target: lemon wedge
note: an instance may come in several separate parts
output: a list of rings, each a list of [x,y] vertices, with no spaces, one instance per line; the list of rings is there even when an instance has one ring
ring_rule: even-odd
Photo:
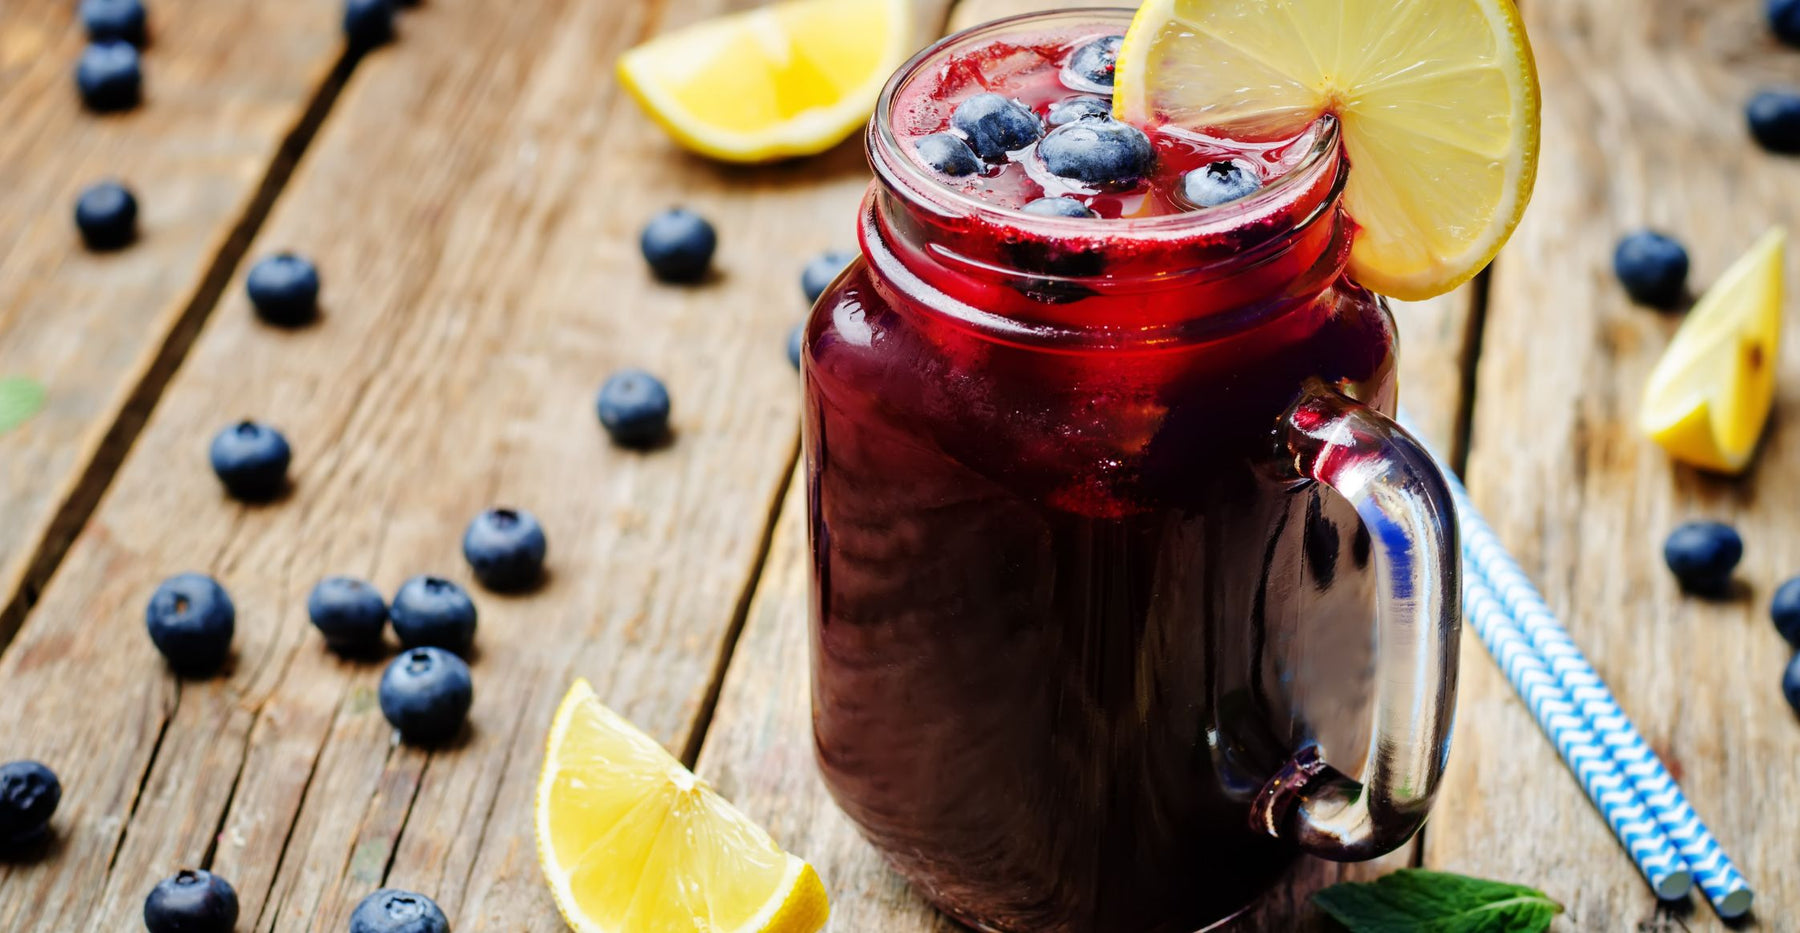
[[[1783,297],[1787,232],[1780,227],[1770,230],[1706,292],[1683,323],[1650,375],[1640,419],[1640,429],[1675,459],[1706,470],[1738,474],[1748,465],[1762,434],[1774,400]]]
[[[1326,112],[1337,116],[1350,169],[1344,198],[1347,210],[1358,226],[1350,264],[1350,275],[1373,291],[1414,301],[1446,292],[1471,278],[1490,262],[1518,224],[1534,187],[1540,131],[1540,95],[1532,53],[1514,0],[1149,0],[1139,9],[1120,51],[1115,78],[1115,114],[1142,127],[1170,123],[1230,139],[1275,139],[1296,136]]]
[[[816,933],[829,917],[823,884],[811,866],[777,846],[767,833],[700,781],[661,746],[601,703],[586,680],[577,680],[555,714],[539,784],[535,815],[539,858],[557,904],[569,926],[579,933]]]
[[[703,22],[657,37],[626,52],[618,61],[619,78],[649,114],[686,148],[726,162],[755,162],[820,153],[845,139],[868,121],[887,76],[903,63],[910,49],[912,18],[907,0],[792,0]]]

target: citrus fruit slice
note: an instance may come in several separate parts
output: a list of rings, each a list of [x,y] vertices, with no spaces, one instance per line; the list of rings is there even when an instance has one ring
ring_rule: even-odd
[[[617,63],[621,80],[649,114],[682,145],[698,153],[726,161],[755,162],[822,152],[845,139],[868,121],[887,76],[904,61],[910,49],[912,18],[907,0],[792,0],[695,24],[658,37],[626,52]]]
[[[1783,228],[1771,229],[1706,292],[1683,323],[1650,375],[1640,419],[1640,429],[1675,459],[1703,469],[1730,474],[1739,473],[1747,466],[1761,437],[1773,403],[1776,382],[1787,235]]]
[[[559,908],[570,927],[579,933],[814,933],[825,924],[829,911],[824,887],[811,866],[777,846],[767,833],[702,783],[661,746],[601,703],[586,680],[577,680],[554,716],[539,784],[535,818],[540,861]]]
[[[1491,261],[1517,225],[1534,185],[1539,139],[1539,91],[1533,57],[1514,0],[1149,0],[1138,11],[1120,51],[1115,78],[1115,112],[1120,119],[1142,126],[1172,124],[1230,139],[1293,138],[1327,112],[1339,119],[1349,172],[1344,205],[1358,226],[1350,263],[1350,274],[1365,286],[1396,298],[1415,300],[1442,294],[1471,278]]]

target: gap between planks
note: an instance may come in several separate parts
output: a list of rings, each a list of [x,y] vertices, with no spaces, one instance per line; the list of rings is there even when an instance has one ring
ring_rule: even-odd
[[[361,58],[361,54],[346,50],[312,95],[302,114],[285,136],[250,201],[211,260],[197,289],[181,310],[106,430],[90,461],[73,471],[45,532],[26,559],[18,586],[0,609],[0,651],[4,651],[103,496],[170,381],[177,372],[242,261],[250,245]]]

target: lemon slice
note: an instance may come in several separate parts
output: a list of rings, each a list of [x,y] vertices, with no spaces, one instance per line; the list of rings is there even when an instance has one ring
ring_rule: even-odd
[[[767,833],[702,783],[661,746],[601,703],[586,681],[578,679],[560,705],[552,726],[535,806],[539,858],[565,921],[579,933],[816,933],[829,915],[825,889],[811,866],[777,846]]]
[[[656,38],[626,52],[618,62],[619,77],[648,113],[682,145],[703,155],[731,162],[758,162],[822,152],[847,138],[868,120],[887,77],[904,61],[910,48],[911,15],[907,0],[793,0],[699,23]]]
[[[1149,0],[1139,9],[1120,51],[1115,78],[1115,112],[1120,119],[1144,126],[1170,123],[1234,139],[1274,139],[1296,136],[1326,112],[1337,115],[1350,168],[1344,203],[1358,228],[1349,271],[1362,285],[1395,298],[1417,300],[1442,294],[1471,278],[1491,261],[1517,225],[1534,185],[1540,130],[1538,84],[1532,55],[1514,0]]]
[[[1651,373],[1640,418],[1640,429],[1678,461],[1709,470],[1736,475],[1747,466],[1761,437],[1773,403],[1780,334],[1787,233],[1780,227],[1768,231],[1697,303]]]

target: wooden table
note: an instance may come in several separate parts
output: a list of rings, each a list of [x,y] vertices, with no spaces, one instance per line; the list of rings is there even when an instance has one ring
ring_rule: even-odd
[[[834,932],[951,930],[878,863],[822,792],[811,763],[805,672],[803,523],[793,487],[799,398],[782,344],[802,310],[796,274],[815,251],[848,245],[866,173],[857,143],[802,164],[725,169],[678,153],[619,91],[611,62],[630,43],[748,0],[432,0],[403,16],[400,42],[353,64],[341,56],[336,1],[154,0],[144,107],[102,119],[80,112],[69,75],[82,43],[70,0],[17,0],[0,7],[0,373],[44,382],[48,407],[0,446],[0,754],[52,762],[68,790],[45,858],[0,866],[0,931],[133,930],[144,893],[178,867],[208,865],[237,884],[246,928],[344,930],[349,907],[384,882],[434,894],[461,931],[557,928],[535,860],[529,817],[542,736],[555,703],[579,675],[820,868],[835,899]],[[1741,126],[1740,105],[1754,86],[1800,73],[1800,54],[1777,49],[1750,0],[1529,0],[1545,91],[1545,148],[1536,202],[1512,246],[1474,287],[1399,313],[1407,344],[1404,396],[1435,442],[1456,453],[1480,502],[1760,891],[1755,928],[1793,929],[1800,902],[1800,807],[1789,805],[1800,732],[1777,687],[1788,653],[1763,614],[1772,587],[1800,567],[1800,527],[1793,519],[1800,436],[1779,417],[1754,473],[1735,483],[1676,468],[1630,429],[1639,387],[1676,321],[1629,305],[1607,273],[1616,235],[1646,222],[1683,234],[1707,283],[1771,221],[1800,221],[1800,164],[1756,152]],[[1321,884],[1412,863],[1539,885],[1568,905],[1563,930],[1717,929],[1710,909],[1660,910],[1487,656],[1467,640],[1455,751],[1436,817],[1418,843],[1373,866],[1306,865],[1239,928],[1281,931],[1323,926],[1305,898]],[[529,598],[483,596],[473,730],[459,747],[431,754],[395,743],[373,700],[379,668],[325,653],[304,618],[304,594],[325,573],[362,574],[388,590],[414,572],[465,574],[456,543],[469,516],[498,502],[544,515],[553,541],[549,585]],[[188,568],[219,575],[241,607],[235,663],[216,680],[176,681],[142,634],[142,606],[159,579]],[[203,459],[211,432],[245,414],[274,421],[296,444],[295,492],[274,506],[246,508],[224,500]],[[1748,538],[1744,597],[1718,604],[1682,599],[1656,557],[1666,530],[1694,515],[1734,521]],[[591,394],[607,372],[631,364],[661,372],[676,395],[677,442],[648,456],[611,449],[593,421]],[[716,279],[694,290],[650,283],[634,235],[648,214],[676,202],[707,213],[723,232]],[[326,280],[322,323],[291,333],[257,324],[242,293],[249,260],[283,248],[316,257]],[[109,173],[127,178],[143,202],[141,243],[118,255],[84,253],[68,220],[75,192]],[[1039,4],[1023,0],[918,0],[921,35]]]

